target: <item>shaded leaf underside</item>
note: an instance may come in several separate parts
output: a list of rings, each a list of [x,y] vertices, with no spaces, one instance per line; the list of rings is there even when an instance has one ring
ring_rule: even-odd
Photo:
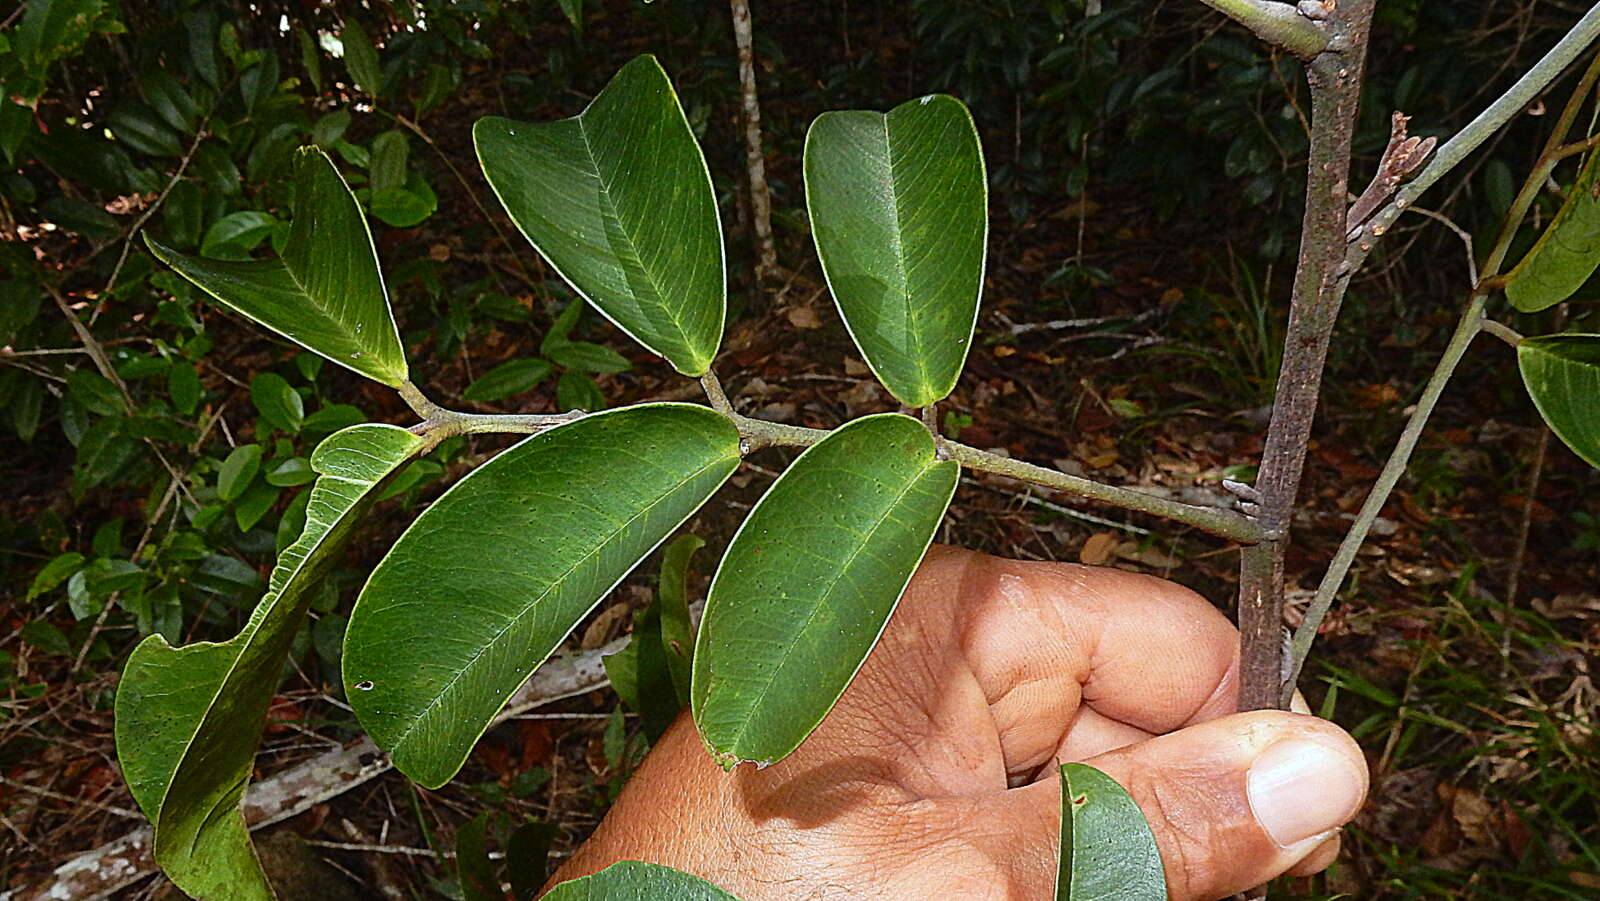
[[[267,708],[275,691],[292,640],[304,620],[313,589],[333,566],[350,530],[380,493],[381,485],[422,447],[423,440],[400,427],[362,424],[332,435],[313,453],[312,466],[321,476],[311,489],[303,535],[281,554],[269,580],[269,589],[241,632],[230,641],[172,647],[157,633],[136,647],[123,674],[116,702],[116,736],[120,765],[136,801],[156,826],[155,857],[170,878],[191,896],[222,899],[256,899],[273,897],[257,863],[238,807],[251,771]]]

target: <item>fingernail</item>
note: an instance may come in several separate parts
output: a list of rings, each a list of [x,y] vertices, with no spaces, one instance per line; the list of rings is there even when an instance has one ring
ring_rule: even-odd
[[[1253,763],[1247,776],[1247,792],[1252,809],[1259,823],[1280,846],[1287,847],[1342,825],[1354,815],[1362,800],[1364,781],[1344,755],[1320,742],[1290,738],[1271,745]]]

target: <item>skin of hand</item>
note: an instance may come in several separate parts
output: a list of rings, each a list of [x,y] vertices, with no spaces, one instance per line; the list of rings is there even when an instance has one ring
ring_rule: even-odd
[[[592,873],[620,859],[640,859],[692,872],[747,901],[917,901],[1043,901],[1053,896],[1060,812],[1058,762],[1079,761],[1098,767],[1126,787],[1149,819],[1160,847],[1172,901],[1219,899],[1283,874],[1306,875],[1324,869],[1338,853],[1337,828],[1353,818],[1368,791],[1367,763],[1355,742],[1334,724],[1305,714],[1275,711],[1234,714],[1238,684],[1237,630],[1197,594],[1168,581],[1112,569],[1007,560],[935,546],[917,573],[879,643],[830,715],[792,756],[762,771],[746,764],[728,774],[712,763],[687,715],[680,717],[649,754],[593,837],[577,851],[550,884]]]

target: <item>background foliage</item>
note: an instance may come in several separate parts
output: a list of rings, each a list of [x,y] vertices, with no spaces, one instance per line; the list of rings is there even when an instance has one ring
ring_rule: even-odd
[[[1300,201],[1305,142],[1299,68],[1197,5],[1045,2],[760,3],[755,10],[759,73],[782,262],[796,273],[781,293],[758,292],[749,279],[733,46],[724,5],[706,0],[332,4],[60,0],[17,7],[0,32],[0,416],[10,490],[0,510],[0,775],[0,810],[26,839],[0,850],[0,884],[23,884],[109,828],[98,809],[12,788],[12,780],[99,805],[131,806],[109,765],[110,705],[118,672],[140,637],[158,631],[173,642],[232,636],[264,589],[272,560],[303,528],[315,443],[355,421],[408,421],[390,394],[207,305],[134,240],[140,228],[178,251],[242,260],[286,241],[293,148],[312,142],[330,153],[370,214],[411,368],[441,393],[510,412],[591,408],[693,387],[579,304],[502,220],[474,166],[468,123],[485,114],[541,120],[574,114],[637,51],[659,55],[705,148],[731,251],[728,370],[751,396],[813,426],[895,406],[861,381],[820,391],[805,375],[851,371],[847,345],[814,329],[826,300],[804,221],[800,163],[806,124],[822,108],[883,109],[936,89],[962,97],[973,111],[989,164],[991,276],[975,354],[944,421],[966,441],[1182,491],[1246,471],[1259,451],[1258,407],[1270,396]],[[1546,448],[1506,352],[1476,351],[1389,517],[1394,530],[1362,570],[1323,647],[1327,710],[1369,744],[1382,779],[1349,864],[1312,891],[1356,890],[1364,897],[1586,895],[1600,866],[1592,665],[1599,633],[1596,476],[1555,441]],[[1342,323],[1307,496],[1318,511],[1349,512],[1439,347],[1466,285],[1460,238],[1417,218],[1356,287]],[[646,740],[609,698],[570,710],[579,719],[497,737],[450,789],[426,797],[396,783],[382,788],[409,843],[429,847],[483,809],[477,840],[505,843],[530,815],[561,823],[569,845],[615,793]],[[1370,161],[1386,141],[1390,108],[1413,113],[1413,134],[1446,133],[1506,84],[1571,18],[1553,5],[1394,1],[1381,4],[1357,153]],[[1002,552],[1151,568],[1224,598],[1230,574],[1205,540],[1118,515],[1111,528],[979,485],[965,486],[944,539]],[[358,549],[315,599],[281,691],[266,768],[294,759],[294,740],[351,736],[336,659],[350,599],[377,556]],[[1540,117],[1530,114],[1453,178],[1441,210],[1483,244],[1542,139]],[[451,439],[398,476],[365,526],[383,548],[456,473],[498,449],[490,440]],[[1294,568],[1317,572],[1338,529],[1309,520]],[[640,576],[593,627],[606,636],[652,593]],[[451,869],[416,863],[394,879],[464,891]],[[1530,313],[1524,332],[1582,323],[1591,305]],[[732,529],[708,513],[692,524],[720,552]]]

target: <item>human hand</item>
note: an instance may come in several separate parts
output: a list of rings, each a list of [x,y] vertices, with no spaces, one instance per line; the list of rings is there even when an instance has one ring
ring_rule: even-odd
[[[644,761],[599,829],[562,869],[555,881],[585,876],[621,859],[647,860],[694,873],[747,901],[905,901],[1041,901],[1050,897],[1056,871],[1060,812],[1058,763],[1078,760],[1106,772],[1128,790],[1149,819],[1161,851],[1172,901],[1206,901],[1247,889],[1284,873],[1307,875],[1328,866],[1339,851],[1338,828],[1354,816],[1368,789],[1365,760],[1355,742],[1335,725],[1308,715],[1275,711],[1234,714],[1238,687],[1237,632],[1222,614],[1193,592],[1167,581],[1111,569],[1007,560],[936,546],[916,574],[882,638],[831,714],[794,754],[763,771],[744,765],[730,775],[711,762],[686,714],[678,719]]]

